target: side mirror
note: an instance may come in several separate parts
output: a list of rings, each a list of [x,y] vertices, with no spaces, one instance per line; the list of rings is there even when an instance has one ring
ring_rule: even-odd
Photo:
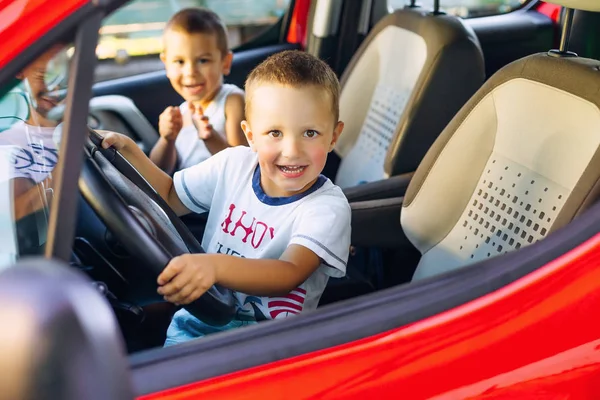
[[[0,379],[0,399],[29,399],[52,398],[68,400],[84,399],[89,400],[130,400],[134,398],[124,343],[114,315],[107,301],[89,279],[79,271],[58,261],[39,258],[28,258],[20,261],[13,267],[7,267],[0,272],[0,318],[2,325],[0,332],[0,370],[4,371]]]

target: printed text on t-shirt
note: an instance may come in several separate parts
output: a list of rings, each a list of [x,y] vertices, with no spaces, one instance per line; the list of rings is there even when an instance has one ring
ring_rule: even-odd
[[[223,232],[235,237],[236,236],[241,237],[241,241],[246,244],[248,240],[254,249],[258,249],[265,239],[270,240],[274,238],[274,228],[268,226],[267,224],[252,217],[250,222],[250,217],[246,211],[236,211],[236,205],[232,203],[229,207],[229,212],[225,219],[221,225]]]

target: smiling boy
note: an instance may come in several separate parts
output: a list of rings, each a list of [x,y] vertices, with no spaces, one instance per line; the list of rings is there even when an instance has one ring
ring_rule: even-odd
[[[244,117],[244,91],[233,84],[224,84],[224,76],[230,73],[233,54],[229,49],[226,29],[219,17],[211,10],[200,8],[187,8],[176,13],[167,23],[163,37],[164,49],[160,57],[165,66],[166,74],[173,88],[185,101],[179,106],[168,106],[159,117],[159,129],[160,137],[150,154],[151,160],[167,173],[172,173],[177,167],[181,169],[197,164],[227,147],[247,144],[243,133],[240,128],[240,123]]]
[[[321,175],[328,154],[333,148],[343,129],[343,123],[339,121],[339,83],[333,71],[323,62],[305,52],[287,51],[272,56],[259,65],[247,78],[246,120],[241,123],[250,146],[227,149],[198,165],[176,173],[173,180],[156,168],[133,142],[125,136],[111,133],[104,138],[103,147],[113,146],[121,151],[178,214],[210,211],[202,245],[208,254],[191,254],[173,258],[158,279],[159,291],[167,301],[184,305],[195,300],[216,283],[235,291],[238,310],[235,320],[223,327],[209,326],[182,309],[176,313],[167,333],[166,345],[263,320],[280,318],[316,308],[329,277],[339,277],[345,274],[350,238],[350,207],[340,188]]]

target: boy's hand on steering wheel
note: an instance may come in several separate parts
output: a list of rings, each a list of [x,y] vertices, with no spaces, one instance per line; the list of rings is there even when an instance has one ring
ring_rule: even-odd
[[[102,148],[107,149],[110,147],[112,147],[118,151],[123,151],[127,146],[131,145],[132,141],[130,138],[122,134],[115,132],[103,130],[97,130],[96,132],[102,135],[103,139],[101,144]]]
[[[159,287],[157,291],[167,301],[176,304],[188,304],[199,298],[203,294],[211,288],[216,282],[216,269],[215,265],[209,262],[210,258],[202,254],[185,254],[172,259],[160,275],[157,280]]]

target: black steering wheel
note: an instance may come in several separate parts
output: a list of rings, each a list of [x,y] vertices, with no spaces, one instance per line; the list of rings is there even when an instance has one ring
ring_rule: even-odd
[[[140,262],[127,267],[150,277],[149,282],[155,282],[135,290],[144,292],[145,297],[158,301],[164,301],[157,291],[156,279],[173,257],[188,253],[205,253],[196,239],[175,213],[152,187],[122,155],[113,148],[105,149],[101,147],[102,136],[88,127],[89,134],[85,147],[85,159],[79,181],[79,188],[84,198],[94,211],[116,238]],[[209,324],[219,326],[230,322],[235,314],[234,296],[231,290],[214,285],[211,289],[194,302],[183,307],[194,316]]]

